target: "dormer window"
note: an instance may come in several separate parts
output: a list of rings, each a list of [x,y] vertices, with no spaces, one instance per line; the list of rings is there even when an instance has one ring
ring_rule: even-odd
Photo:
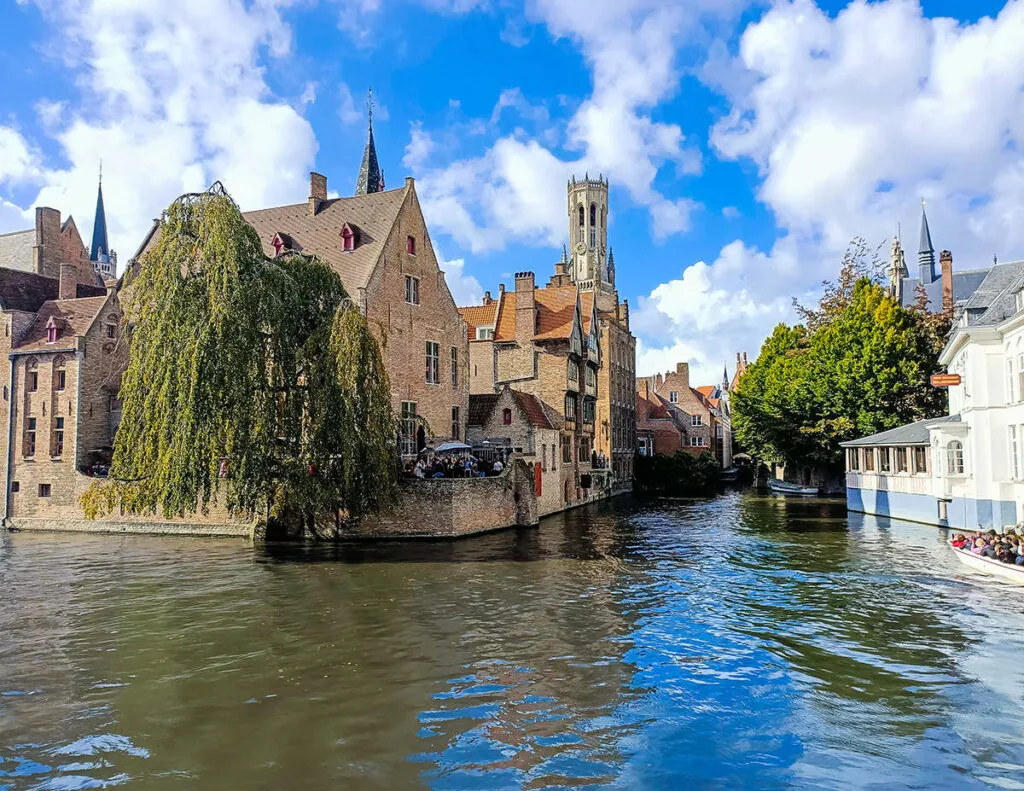
[[[291,237],[285,233],[277,232],[272,241],[272,245],[276,255],[280,255],[285,252],[295,249],[295,246]]]
[[[58,336],[58,328],[52,316],[47,323],[46,327],[47,339],[47,343],[51,344],[56,343]]]
[[[275,251],[275,255],[280,255],[284,248],[284,243],[279,234],[274,236],[272,243]]]
[[[358,244],[358,232],[356,228],[349,223],[345,223],[340,233],[343,243],[343,250],[348,251],[353,251]]]

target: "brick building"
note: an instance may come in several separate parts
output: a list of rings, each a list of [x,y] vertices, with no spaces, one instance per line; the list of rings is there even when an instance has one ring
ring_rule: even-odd
[[[39,207],[34,230],[0,236],[0,319],[5,327],[0,345],[11,361],[0,373],[3,400],[0,412],[0,433],[5,481],[3,517],[79,517],[78,497],[91,480],[86,473],[96,466],[109,463],[112,440],[121,412],[116,398],[126,359],[120,336],[121,312],[116,293],[104,289],[72,218],[62,222],[56,209]]]
[[[426,439],[464,439],[469,390],[469,351],[466,326],[454,302],[436,258],[412,178],[406,178],[402,188],[380,191],[384,183],[377,164],[371,125],[355,197],[329,198],[327,177],[311,172],[309,197],[302,203],[245,212],[244,217],[259,234],[265,254],[272,257],[295,251],[317,256],[336,270],[351,298],[357,302],[382,344],[383,359],[390,379],[393,410],[402,419],[401,444],[404,456],[417,453],[417,430],[423,425]],[[157,223],[138,254],[155,246],[158,236]]]
[[[541,470],[537,490],[538,514],[542,516],[562,509],[575,496],[574,468],[572,464],[563,464],[560,453],[563,422],[562,415],[535,395],[512,389],[505,384],[500,392],[470,395],[467,428],[467,441],[475,447],[481,447],[486,442],[489,446],[522,454],[524,459],[535,470],[539,464]]]
[[[659,397],[658,401],[665,408],[676,415],[685,433],[683,443],[686,451],[696,455],[709,451],[716,457],[724,468],[732,465],[732,434],[728,403],[728,375],[724,372],[722,386],[690,387],[688,363],[678,363],[675,371],[636,379],[636,385],[638,393],[649,393]]]
[[[597,454],[594,442],[599,389],[598,376],[602,358],[593,293],[582,292],[558,270],[546,287],[537,288],[533,272],[517,273],[514,292],[501,289],[496,300],[485,294],[484,304],[460,309],[470,333],[470,390],[478,395],[498,393],[505,387],[534,396],[557,415],[560,431],[557,455],[557,466],[572,471],[563,485],[564,506],[591,497],[605,482],[602,468],[600,481],[594,480],[592,462]]]
[[[639,379],[635,395],[636,403],[638,453],[645,456],[659,455],[672,456],[677,452],[688,448],[687,433],[682,414],[669,408],[662,397],[653,392],[647,378]]]

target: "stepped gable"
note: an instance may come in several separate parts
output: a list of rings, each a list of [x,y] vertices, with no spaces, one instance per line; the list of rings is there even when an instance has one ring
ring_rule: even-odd
[[[289,235],[294,251],[317,256],[326,262],[337,272],[351,296],[357,289],[366,287],[406,196],[404,188],[345,198],[328,199],[320,204],[315,214],[310,214],[308,202],[242,213],[259,235],[264,252],[269,258],[276,255],[272,240],[280,233]],[[341,233],[345,223],[359,227],[359,240],[354,250],[344,251]]]

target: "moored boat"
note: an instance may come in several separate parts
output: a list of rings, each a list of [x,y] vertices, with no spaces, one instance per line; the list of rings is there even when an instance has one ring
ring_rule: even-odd
[[[806,496],[817,496],[820,490],[816,487],[802,485],[770,478],[768,482],[769,489],[775,494]]]
[[[987,558],[962,549],[951,546],[950,547],[960,562],[972,570],[1009,580],[1017,584],[1024,585],[1024,566],[1011,565],[992,558]]]

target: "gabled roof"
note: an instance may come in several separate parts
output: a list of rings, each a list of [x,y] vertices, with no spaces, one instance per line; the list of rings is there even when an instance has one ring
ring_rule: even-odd
[[[0,267],[0,309],[30,312],[37,312],[47,300],[56,299],[59,293],[59,281],[55,278],[50,278],[31,272],[25,272]]]
[[[554,429],[555,426],[549,418],[548,414],[541,400],[532,394],[524,393],[517,390],[510,390],[513,396],[522,410],[525,414],[529,423],[536,427],[550,429]]]
[[[568,286],[555,286],[537,289],[535,295],[538,311],[537,331],[535,338],[541,340],[570,338],[576,314],[578,291],[575,285]]]
[[[882,446],[890,446],[929,445],[929,428],[945,423],[960,423],[960,415],[953,415],[924,420],[891,429],[868,436],[847,442],[839,443],[843,447]]]
[[[275,254],[272,242],[276,234],[283,232],[291,237],[295,250],[320,257],[337,272],[350,295],[354,296],[357,288],[365,288],[381,253],[384,244],[394,225],[407,193],[404,188],[346,198],[331,199],[321,203],[316,215],[310,215],[307,202],[292,205],[245,212],[244,217],[258,232],[265,254],[272,258]],[[354,251],[344,251],[341,231],[346,221],[360,228],[359,244]]]
[[[713,385],[709,385],[696,388],[697,392],[706,398],[711,398],[717,388]]]
[[[511,341],[515,340],[515,326],[516,294],[512,292],[505,292],[500,295],[494,336],[494,340]]]
[[[467,424],[471,426],[481,426],[485,425],[501,395],[493,392],[488,394],[470,394],[468,407]]]
[[[670,419],[671,416],[669,412],[655,393],[651,392],[651,398],[647,400],[641,392],[636,391],[636,406],[638,414],[644,415],[647,419]]]
[[[107,296],[65,300],[51,300],[44,303],[40,308],[34,320],[16,347],[18,351],[37,348],[43,350],[54,345],[47,343],[47,324],[52,317],[61,327],[57,344],[70,338],[85,335],[107,302]]]
[[[462,307],[458,308],[460,314],[467,323],[468,327],[468,337],[471,342],[475,340],[477,327],[482,326],[494,326],[496,322],[499,300],[494,300],[491,304],[487,305],[472,306]]]
[[[1000,323],[1017,312],[1016,293],[1024,283],[1024,261],[994,265],[967,303],[964,308],[968,315],[969,326],[992,326]]]

